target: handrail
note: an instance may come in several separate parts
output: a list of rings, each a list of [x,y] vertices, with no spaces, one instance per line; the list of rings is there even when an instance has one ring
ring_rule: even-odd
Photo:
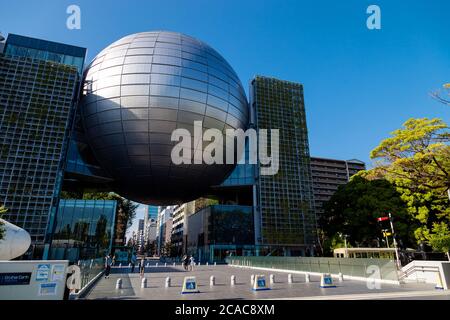
[[[401,270],[400,269],[401,273],[399,276],[399,280],[403,280],[404,279],[415,272],[420,271],[424,272],[426,271],[439,272],[439,267],[435,266],[418,266],[414,264],[414,261],[413,264],[405,270]],[[418,269],[420,270],[415,270]],[[427,269],[428,267],[428,271]]]

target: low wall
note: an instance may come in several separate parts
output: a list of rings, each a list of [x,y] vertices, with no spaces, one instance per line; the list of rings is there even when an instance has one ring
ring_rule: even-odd
[[[234,267],[249,268],[260,270],[293,273],[301,274],[320,275],[324,273],[329,273],[334,277],[338,277],[340,273],[343,275],[344,280],[370,281],[382,283],[395,284],[400,284],[396,267],[394,260],[382,259],[339,258],[292,257],[228,257],[226,260],[229,265]]]
[[[443,289],[448,290],[450,287],[450,262],[438,261],[427,261],[417,260],[413,261],[401,269],[403,274],[402,279],[403,282],[418,282],[434,284],[441,286]]]

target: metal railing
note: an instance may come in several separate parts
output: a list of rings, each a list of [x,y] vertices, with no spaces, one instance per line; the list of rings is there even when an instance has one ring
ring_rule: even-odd
[[[104,270],[104,259],[102,258],[97,258],[99,259],[82,260],[78,261],[77,265],[80,267],[81,277],[81,288],[83,288],[93,279],[101,272]]]

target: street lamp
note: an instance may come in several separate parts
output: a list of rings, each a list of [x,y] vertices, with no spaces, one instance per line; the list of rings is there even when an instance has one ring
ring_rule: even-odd
[[[397,266],[400,271],[401,268],[401,264],[400,262],[398,249],[395,234],[394,229],[392,216],[390,212],[388,213],[391,229],[391,230],[393,237],[393,242],[396,256],[396,260]]]
[[[345,257],[348,257],[348,253],[347,238],[350,235],[340,233],[340,235],[339,233],[340,237],[344,239],[345,255]]]

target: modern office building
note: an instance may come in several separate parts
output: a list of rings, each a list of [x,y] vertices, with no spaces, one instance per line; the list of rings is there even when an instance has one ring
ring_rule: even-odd
[[[181,205],[177,205],[174,210],[173,215],[171,242],[174,247],[175,251],[179,256],[187,252],[186,250],[185,243],[186,245],[185,236],[187,233],[187,221],[188,223],[187,217],[189,214],[189,208],[193,207],[194,202],[188,202],[190,203],[185,203]]]
[[[0,54],[3,53],[3,50],[5,46],[5,40],[4,36],[0,33]]]
[[[147,205],[147,213],[146,218],[149,219],[154,219],[156,221],[158,217],[158,206]]]
[[[69,136],[72,126],[81,79],[80,75],[87,49],[48,41],[9,34],[5,44],[4,53],[0,55],[0,200],[8,209],[5,219],[29,232],[33,243],[24,258],[41,258],[48,253],[49,243],[58,206]]]
[[[203,261],[223,261],[226,256],[233,255],[250,255],[263,254],[269,252],[267,247],[255,246],[256,241],[255,237],[254,218],[256,210],[257,188],[256,171],[257,165],[248,163],[249,154],[248,143],[243,156],[247,159],[245,164],[239,164],[221,185],[212,187],[205,197],[193,201],[188,214],[184,216],[184,226],[183,230],[185,251]],[[240,231],[245,232],[245,237]]]
[[[235,255],[239,256],[246,255],[254,255],[255,250],[254,239],[253,210],[253,206],[231,205],[223,205],[217,204],[207,206],[201,209],[194,214],[188,217],[189,225],[187,236],[187,253],[196,257],[199,261],[206,262],[223,261],[226,256],[231,255]]]
[[[188,252],[206,260],[221,260],[227,255],[313,255],[316,241],[316,221],[307,129],[302,84],[257,75],[250,83],[250,104],[248,104],[241,83],[229,64],[212,48],[190,37],[170,32],[147,32],[128,36],[116,42],[100,53],[89,66],[82,87],[81,77],[86,49],[9,34],[0,61],[0,202],[8,208],[7,220],[27,230],[32,235],[33,245],[27,257],[68,256],[83,259],[109,249],[92,243],[96,233],[91,230],[101,219],[91,211],[102,204],[59,199],[61,190],[78,194],[86,188],[101,191],[118,190],[122,194],[148,203],[173,202],[178,206],[159,207],[149,206],[135,240],[142,237],[144,245],[155,237],[159,253],[165,244],[171,242],[178,254]],[[203,120],[204,128],[237,128],[280,129],[279,170],[276,175],[260,175],[260,164],[240,164],[236,166],[173,165],[169,157],[172,145],[169,128],[192,128],[193,120]],[[116,218],[106,218],[107,224],[114,224],[113,245],[124,247],[126,222],[115,205]],[[347,161],[347,179],[357,164]],[[67,219],[77,225],[77,230],[65,228]],[[201,198],[183,205],[179,203],[200,194]],[[248,142],[245,155],[248,161]],[[82,102],[77,109],[79,96]]]
[[[150,248],[150,247],[156,239],[158,212],[158,207],[149,205],[148,204],[146,213],[144,217],[144,250]],[[148,249],[147,252],[148,254]]]
[[[168,206],[166,207],[161,207],[158,214],[157,229],[157,252],[160,254],[162,250],[166,243],[170,243],[171,241],[173,213],[176,207],[177,206]]]
[[[276,250],[282,250],[281,254],[290,255],[312,255],[317,241],[313,191],[310,162],[308,135],[303,95],[303,88],[302,84],[257,75],[251,82],[250,91],[250,103],[256,115],[255,124],[258,129],[279,129],[279,172],[275,175],[259,175],[257,170],[257,207],[255,218],[255,227],[256,245],[272,246]]]
[[[75,263],[79,260],[98,259],[102,259],[106,254],[111,252],[113,240],[113,232],[114,221],[116,214],[116,201],[108,200],[60,200],[58,210],[55,221],[55,225],[48,257],[57,260],[68,260]]]
[[[246,164],[238,165],[227,179],[220,186],[212,187],[208,195],[210,202],[203,206],[196,206],[195,213],[188,217],[187,240],[188,253],[196,255],[199,259],[213,261],[221,260],[228,255],[314,255],[317,236],[307,128],[303,96],[303,88],[301,84],[259,76],[251,81],[250,94],[250,118],[249,127],[260,129],[279,129],[280,134],[279,147],[279,172],[274,175],[260,175],[260,165],[248,165],[248,143],[246,147]],[[233,217],[239,220],[232,224]],[[245,230],[244,237],[239,230]]]
[[[311,157],[311,168],[312,174],[314,195],[316,214],[318,218],[323,212],[323,206],[325,202],[327,202],[336,191],[339,186],[347,183],[353,175],[362,170],[365,170],[365,163],[357,159],[347,160],[328,159],[326,158]]]

